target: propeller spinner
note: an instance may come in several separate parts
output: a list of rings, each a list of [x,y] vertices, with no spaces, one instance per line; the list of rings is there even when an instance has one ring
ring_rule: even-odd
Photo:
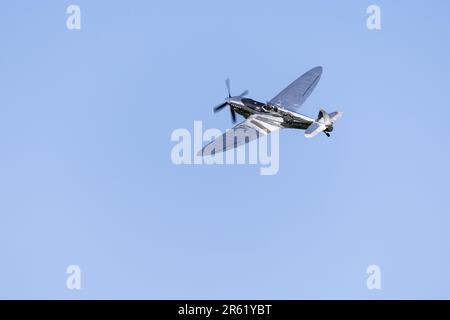
[[[231,102],[232,98],[240,98],[246,96],[248,93],[248,89],[243,92],[238,96],[232,97],[230,88],[230,80],[226,79],[225,83],[227,88],[228,96],[223,103],[217,106],[213,109],[214,113],[218,112],[227,106],[231,107],[230,108],[230,111],[233,124],[236,122],[236,113],[231,104]]]

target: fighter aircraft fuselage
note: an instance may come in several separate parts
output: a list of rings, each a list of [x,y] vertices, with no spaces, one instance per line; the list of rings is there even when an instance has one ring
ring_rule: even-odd
[[[252,115],[261,115],[262,117],[266,117],[276,122],[280,126],[286,128],[307,129],[315,120],[306,116],[283,108],[279,106],[263,103],[252,99],[239,97],[232,97],[226,100],[232,109],[237,113],[241,115],[245,118],[247,118]]]

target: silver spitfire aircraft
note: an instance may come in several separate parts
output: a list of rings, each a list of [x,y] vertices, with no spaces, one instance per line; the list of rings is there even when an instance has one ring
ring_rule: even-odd
[[[244,97],[248,94],[247,90],[238,96],[232,96],[230,92],[230,84],[229,79],[225,80],[228,92],[228,98],[221,104],[214,108],[214,114],[227,106],[230,106],[231,117],[234,124],[236,121],[236,113],[242,115],[245,120],[226,132],[220,137],[207,144],[198,154],[206,156],[222,152],[235,148],[281,128],[292,128],[305,130],[305,136],[309,138],[313,137],[322,132],[329,137],[332,131],[334,123],[342,116],[342,112],[335,112],[328,114],[325,110],[320,110],[316,120],[298,113],[297,112],[298,108],[302,105],[312,92],[319,81],[322,73],[322,67],[316,67],[307,72],[297,79],[266,104]]]

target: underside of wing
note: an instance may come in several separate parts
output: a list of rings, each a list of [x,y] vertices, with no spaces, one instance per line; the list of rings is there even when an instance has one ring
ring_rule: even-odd
[[[322,72],[322,67],[316,67],[307,72],[293,82],[286,88],[276,96],[270,101],[271,104],[278,105],[288,110],[295,111],[302,105],[312,92],[316,86],[320,79]]]
[[[252,115],[243,122],[228,130],[222,135],[203,147],[203,149],[198,153],[199,155],[208,156],[223,152],[240,146],[255,140],[262,136],[279,129],[279,120],[275,117],[268,116]]]

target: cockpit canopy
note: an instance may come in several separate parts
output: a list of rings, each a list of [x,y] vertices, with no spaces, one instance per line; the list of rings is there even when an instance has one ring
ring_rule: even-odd
[[[257,107],[261,108],[264,107],[264,104],[260,102],[256,101],[252,99],[246,98],[242,98],[242,100],[241,101],[247,106],[253,109],[256,109]]]
[[[265,104],[252,99],[247,98],[243,98],[241,101],[248,107],[252,109],[270,111],[272,110],[276,112],[278,111],[278,107],[270,104]]]

